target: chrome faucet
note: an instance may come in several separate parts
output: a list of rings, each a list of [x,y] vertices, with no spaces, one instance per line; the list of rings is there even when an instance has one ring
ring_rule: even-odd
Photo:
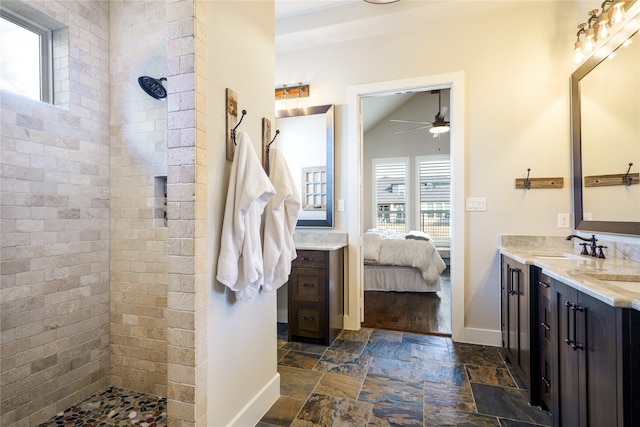
[[[566,240],[570,240],[574,238],[577,238],[584,241],[589,243],[580,244],[584,246],[583,247],[582,255],[588,255],[592,257],[605,258],[602,248],[606,246],[598,246],[596,236],[594,235],[590,238],[584,238],[580,236],[576,235],[570,235],[566,237]],[[586,248],[587,244],[590,246],[590,252],[587,252]],[[599,249],[599,251],[596,250]]]

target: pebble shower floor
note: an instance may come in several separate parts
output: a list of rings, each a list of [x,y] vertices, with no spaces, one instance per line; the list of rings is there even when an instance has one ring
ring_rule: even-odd
[[[56,426],[82,426],[86,427],[103,426],[107,427],[116,426],[132,426],[163,427],[167,425],[166,406],[166,398],[114,387],[108,388],[63,411],[45,422],[40,424],[39,427]]]

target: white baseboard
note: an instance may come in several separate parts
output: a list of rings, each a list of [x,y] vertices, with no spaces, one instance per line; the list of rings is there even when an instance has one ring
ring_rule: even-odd
[[[501,347],[502,343],[502,338],[500,330],[490,330],[471,328],[464,328],[464,338],[462,342],[472,344],[487,345],[492,346]]]
[[[276,372],[276,375],[255,395],[232,421],[227,424],[228,427],[238,427],[253,426],[257,424],[260,420],[277,400],[280,396],[280,374]]]

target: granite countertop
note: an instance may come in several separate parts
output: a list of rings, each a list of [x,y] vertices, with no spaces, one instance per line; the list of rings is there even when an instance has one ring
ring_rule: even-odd
[[[294,242],[296,250],[323,250],[325,251],[336,250],[347,246],[347,234],[338,232],[308,231],[300,231],[296,230],[294,234]]]
[[[502,242],[500,253],[508,256],[521,263],[540,267],[544,273],[580,291],[612,306],[630,308],[640,311],[640,262],[618,258],[611,257],[603,259],[580,255],[578,250],[567,244],[559,245],[508,245],[514,242]]]

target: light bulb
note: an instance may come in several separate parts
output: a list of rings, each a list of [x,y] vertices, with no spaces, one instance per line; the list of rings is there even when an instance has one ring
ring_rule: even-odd
[[[609,19],[612,24],[616,24],[622,22],[624,19],[624,8],[623,10],[624,2],[622,1],[618,1],[610,8],[609,13],[610,14]]]
[[[445,133],[449,131],[450,129],[451,128],[447,125],[440,125],[432,127],[429,130],[430,133],[435,134]]]
[[[596,25],[596,26],[598,30],[597,34],[598,40],[602,40],[606,38],[608,35],[608,31],[609,27],[608,22],[608,18],[604,17],[604,13],[598,21]]]
[[[581,63],[584,59],[584,54],[582,48],[582,42],[578,40],[575,44],[574,55],[574,62],[577,64]]]
[[[589,53],[593,51],[595,46],[595,32],[594,30],[591,26],[586,32],[584,48],[585,52]]]

